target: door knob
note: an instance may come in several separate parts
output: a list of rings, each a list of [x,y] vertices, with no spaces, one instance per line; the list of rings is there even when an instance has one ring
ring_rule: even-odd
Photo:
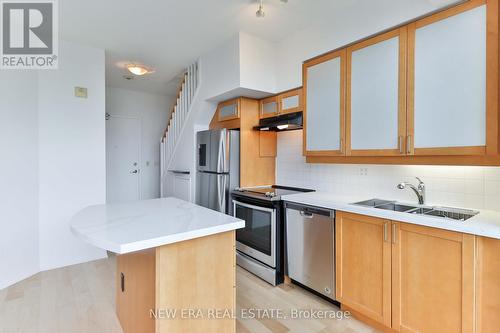
[[[137,169],[130,172],[132,174],[137,174],[138,172],[138,170]]]

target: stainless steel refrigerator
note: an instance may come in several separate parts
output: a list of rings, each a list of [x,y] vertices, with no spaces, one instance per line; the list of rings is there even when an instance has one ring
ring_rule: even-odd
[[[197,133],[197,159],[196,188],[196,204],[225,213],[231,214],[232,208],[230,204],[230,192],[239,186],[240,138],[240,132],[235,130],[220,129],[203,131]]]

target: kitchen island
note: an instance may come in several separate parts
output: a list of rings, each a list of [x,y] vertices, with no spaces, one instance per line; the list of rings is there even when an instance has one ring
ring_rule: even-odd
[[[117,254],[116,299],[116,312],[125,333],[142,332],[235,332],[235,230],[244,227],[245,221],[172,197],[119,204],[99,205],[87,207],[74,216],[71,222],[71,229],[77,237],[95,246]]]

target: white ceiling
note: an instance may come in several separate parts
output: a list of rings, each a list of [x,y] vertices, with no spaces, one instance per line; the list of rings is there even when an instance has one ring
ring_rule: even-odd
[[[266,18],[256,19],[257,1],[247,0],[60,0],[60,35],[62,39],[106,49],[106,79],[107,85],[168,95],[174,95],[178,87],[178,74],[198,57],[238,32],[243,31],[273,41],[278,42],[294,32],[301,30],[318,21],[334,20],[339,16],[352,15],[354,20],[358,9],[376,4],[390,8],[391,4],[418,6],[432,10],[455,0],[289,0],[287,5],[277,0],[264,0]],[[157,72],[147,76],[128,81],[122,77],[127,72],[120,66],[127,62],[138,62],[153,67]]]

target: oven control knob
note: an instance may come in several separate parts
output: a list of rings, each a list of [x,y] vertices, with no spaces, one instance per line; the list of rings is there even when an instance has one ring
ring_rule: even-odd
[[[267,197],[274,197],[276,194],[273,192],[266,192],[265,195]]]

